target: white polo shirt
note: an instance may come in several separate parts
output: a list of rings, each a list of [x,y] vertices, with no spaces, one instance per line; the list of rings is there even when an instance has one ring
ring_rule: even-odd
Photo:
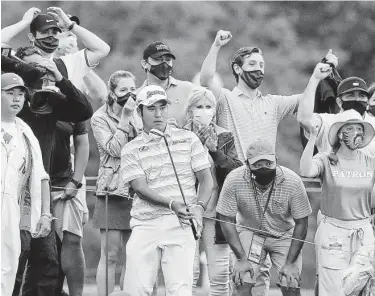
[[[164,196],[169,197],[179,202],[183,201],[164,139],[153,135],[143,132],[139,136],[125,145],[121,152],[121,177],[124,184],[128,183],[139,178],[145,177],[149,187]],[[188,205],[196,204],[197,200],[196,186],[196,178],[195,173],[202,170],[210,167],[207,152],[196,135],[190,131],[180,129],[167,125],[165,132],[180,182]],[[133,204],[131,211],[131,216],[137,219],[144,220],[153,219],[165,215],[174,213],[168,208],[154,204],[140,198],[135,193]]]

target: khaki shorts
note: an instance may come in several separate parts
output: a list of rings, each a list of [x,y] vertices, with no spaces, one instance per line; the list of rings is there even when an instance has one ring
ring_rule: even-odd
[[[266,261],[267,254],[269,255],[273,266],[276,268],[278,273],[285,263],[288,254],[292,239],[291,239],[293,232],[293,228],[286,232],[282,237],[278,238],[266,237],[262,253],[261,252],[260,264],[251,263],[254,270],[254,276],[252,277],[250,276],[250,272],[245,273],[244,282],[252,284],[262,281],[267,280],[261,278],[265,274],[260,272],[261,268],[263,270],[268,268],[265,261]],[[253,232],[248,230],[244,230],[239,233],[240,240],[242,245],[244,249],[247,254],[249,253],[250,247],[253,237]],[[296,262],[299,269],[300,275],[302,268],[302,254],[300,253],[298,257]],[[277,284],[285,287],[285,283],[278,280]]]
[[[63,237],[63,232],[67,231],[76,235],[83,238],[83,215],[85,211],[85,206],[86,202],[82,200],[85,198],[85,192],[83,187],[78,192],[76,197],[66,201],[63,201],[57,197],[62,195],[65,191],[57,191],[51,192],[52,198],[54,200],[53,205],[53,215],[58,219],[55,222],[55,230],[61,241],[62,241]]]

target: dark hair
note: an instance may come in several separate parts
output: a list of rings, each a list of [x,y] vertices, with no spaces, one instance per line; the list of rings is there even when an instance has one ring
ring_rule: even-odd
[[[25,46],[27,47],[22,47],[18,48],[15,54],[15,56],[21,59],[22,61],[24,58],[25,57],[30,56],[34,54],[38,54],[42,56],[41,52],[40,51],[37,47],[33,46]]]
[[[107,98],[107,104],[111,106],[112,106],[115,100],[115,99],[112,94],[117,86],[119,82],[122,78],[131,78],[135,81],[136,80],[134,75],[131,72],[122,70],[119,70],[115,72],[110,76],[108,81],[107,84],[109,91]]]
[[[233,66],[236,64],[240,67],[242,67],[245,56],[246,57],[254,53],[258,53],[263,56],[263,52],[258,48],[256,47],[249,53],[247,53],[243,55],[237,57],[231,64],[233,74],[235,77],[237,84],[239,80],[239,76],[235,71]]]

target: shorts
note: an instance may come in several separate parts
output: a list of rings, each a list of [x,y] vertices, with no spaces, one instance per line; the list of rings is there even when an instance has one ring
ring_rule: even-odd
[[[65,191],[58,191],[50,192],[53,200],[53,215],[58,219],[55,222],[55,230],[61,241],[62,241],[63,237],[63,232],[67,231],[76,235],[83,238],[83,216],[85,212],[85,202],[83,202],[83,187],[78,192],[77,196],[69,200],[62,201],[60,198],[56,199],[56,198],[62,195]]]

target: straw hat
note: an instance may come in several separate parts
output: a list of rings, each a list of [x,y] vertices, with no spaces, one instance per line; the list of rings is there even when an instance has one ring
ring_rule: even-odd
[[[338,138],[338,131],[346,124],[353,124],[358,123],[363,125],[364,129],[364,138],[362,144],[357,148],[362,148],[366,146],[373,140],[375,133],[374,127],[368,122],[364,121],[361,115],[356,111],[351,109],[336,115],[337,121],[331,126],[329,131],[328,138],[330,145],[333,146],[337,142]]]

